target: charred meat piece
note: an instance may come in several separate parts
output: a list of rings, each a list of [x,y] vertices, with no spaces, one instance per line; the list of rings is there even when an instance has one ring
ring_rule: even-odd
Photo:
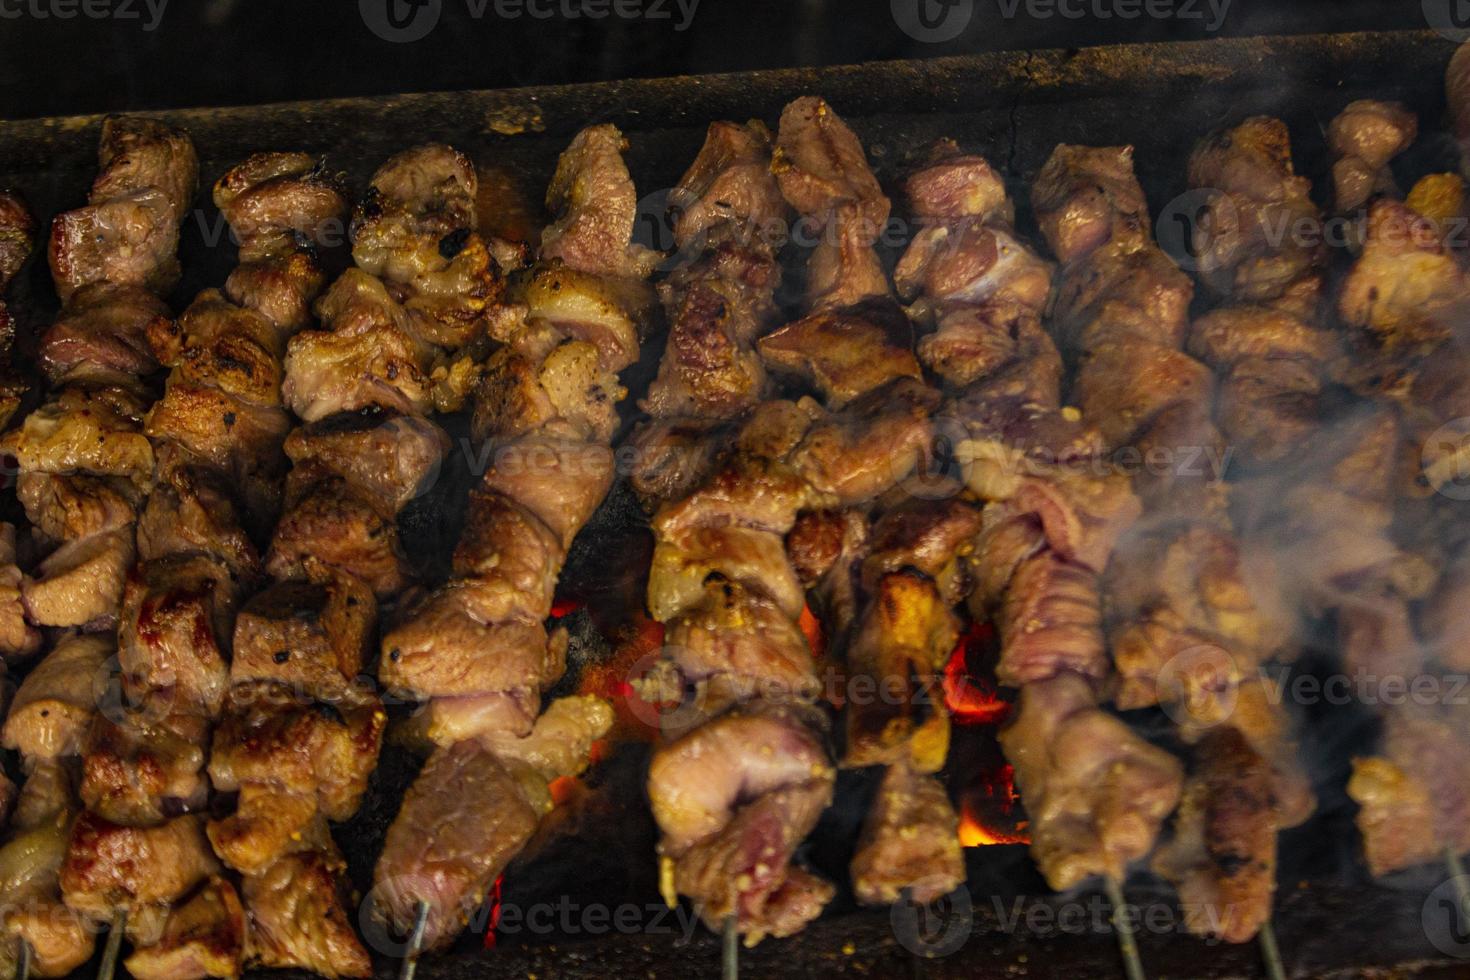
[[[160,323],[170,322],[168,308],[155,294],[142,287],[98,282],[79,289],[56,320],[42,334],[39,345],[41,367],[49,379],[56,383],[98,372],[107,372],[142,377],[157,369],[158,364],[148,340]]]

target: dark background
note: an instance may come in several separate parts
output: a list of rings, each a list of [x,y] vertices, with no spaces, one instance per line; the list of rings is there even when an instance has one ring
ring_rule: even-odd
[[[665,2],[669,20],[567,17],[505,19],[477,0],[442,0],[438,25],[421,41],[386,42],[369,30],[357,0],[169,0],[152,31],[145,0],[0,0],[0,118],[265,102],[401,92],[501,87],[947,55],[989,50],[1076,46],[1127,41],[1207,38],[1208,7],[1199,3],[1200,19],[1030,17],[1025,6],[1007,18],[1013,0],[946,0],[974,4],[962,34],[941,44],[916,41],[899,28],[888,0],[701,0],[686,30],[674,29],[680,18],[672,0]],[[1425,27],[1421,0],[1231,0],[1219,36]],[[133,14],[132,19],[86,17],[81,3]],[[580,4],[583,0],[532,0],[544,4]],[[68,20],[56,17],[68,3],[76,12]]]

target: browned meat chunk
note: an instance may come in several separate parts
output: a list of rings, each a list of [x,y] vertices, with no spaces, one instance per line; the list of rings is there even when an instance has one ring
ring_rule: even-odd
[[[552,804],[546,782],[559,775],[575,775],[585,767],[591,742],[605,734],[612,722],[611,707],[595,698],[567,698],[553,703],[526,739],[501,735],[487,742],[469,739],[436,750],[407,794],[388,835],[374,872],[373,911],[379,920],[406,934],[414,925],[418,901],[428,905],[423,944],[426,949],[439,948],[452,941],[497,876],[520,851]]]
[[[367,659],[377,612],[376,602],[371,591],[351,576],[337,576],[315,583],[294,581],[278,582],[250,599],[241,609],[235,622],[233,657],[230,667],[230,682],[235,685],[270,680],[286,682],[295,691],[313,700],[338,701],[357,681]]]
[[[1035,179],[1031,199],[1042,233],[1058,260],[1069,265],[1111,242],[1131,249],[1149,237],[1150,226],[1147,203],[1133,170],[1132,147],[1095,147],[1059,144]]]
[[[214,185],[212,198],[241,242],[240,262],[247,264],[276,253],[294,249],[300,240],[326,242],[342,232],[341,218],[348,208],[342,192],[321,160],[300,152],[256,153],[228,171]]]
[[[671,193],[669,202],[675,216],[674,239],[681,249],[700,248],[711,243],[732,225],[747,237],[761,236],[779,228],[788,210],[770,170],[772,136],[764,124],[754,120],[743,125],[720,120],[709,125],[699,154]]]
[[[157,824],[173,816],[204,808],[210,787],[204,775],[208,730],[207,719],[197,714],[175,714],[156,719],[150,715],[165,709],[151,704],[142,710],[129,710],[120,705],[111,705],[95,718],[83,750],[83,777],[79,794],[86,807],[108,821],[129,825]]]
[[[40,649],[42,637],[39,631],[26,620],[22,594],[23,575],[16,565],[15,526],[8,523],[0,523],[0,691],[5,688],[3,664],[8,660],[19,660],[31,656]],[[0,696],[0,707],[8,709],[8,697]]]
[[[330,978],[372,976],[371,961],[353,929],[349,911],[352,907],[342,875],[346,864],[334,848],[284,856],[261,874],[244,877],[241,892],[250,915],[250,956],[253,961],[266,968],[300,968]]]
[[[177,554],[146,562],[129,579],[123,600],[119,633],[119,656],[126,688],[137,700],[167,698],[173,710],[211,717],[217,713],[227,690],[231,628],[238,587],[227,565],[203,555]]]
[[[80,751],[97,707],[98,682],[105,679],[104,668],[116,650],[110,636],[72,636],[63,638],[27,675],[16,694],[3,728],[3,746],[17,751],[26,759],[41,760],[76,754]]]
[[[795,209],[825,224],[843,202],[858,205],[858,220],[869,244],[878,237],[889,215],[890,204],[869,167],[860,141],[843,120],[820,97],[808,96],[793,100],[783,109],[772,168],[784,197]]]
[[[852,674],[870,678],[879,695],[865,699],[854,698],[846,713],[847,751],[844,764],[852,768],[888,762],[912,767],[925,774],[939,770],[949,750],[949,718],[931,696],[935,680],[958,641],[960,622],[931,579],[908,569],[884,575],[873,584],[871,597],[847,650],[847,662]]]
[[[849,403],[842,412],[816,419],[790,455],[791,466],[817,491],[847,506],[869,500],[905,480],[931,453],[932,434],[928,414],[939,406],[939,393],[913,381],[902,378],[890,385],[870,392]]]
[[[1234,728],[1225,727],[1212,732],[1196,745],[1196,767],[1185,784],[1172,840],[1154,857],[1153,870],[1175,883],[1185,915],[1185,924],[1191,933],[1237,943],[1250,941],[1269,916],[1276,885],[1276,838],[1279,822],[1273,775],[1269,766]]]
[[[201,817],[185,815],[154,827],[142,828],[117,825],[86,811],[75,821],[65,861],[60,872],[60,887],[67,906],[98,922],[109,922],[117,910],[129,911],[129,928],[147,932],[158,912],[187,895],[193,888],[220,869],[205,834]],[[134,935],[134,939],[150,945],[155,936]]]
[[[799,377],[816,388],[829,408],[838,411],[847,403],[898,378],[923,379],[913,351],[912,326],[892,304],[878,303],[854,309],[819,313],[787,325],[761,339],[758,345],[762,357],[771,368]]]
[[[1320,291],[1321,267],[1326,253],[1322,242],[1308,237],[1276,234],[1275,229],[1294,227],[1303,220],[1315,226],[1322,216],[1310,196],[1310,180],[1294,174],[1288,129],[1278,118],[1252,117],[1231,129],[1214,133],[1197,143],[1188,165],[1188,184],[1206,194],[1205,209],[1193,224],[1194,238],[1191,254],[1197,256],[1201,279],[1216,292],[1242,302],[1288,301],[1299,307],[1299,290],[1312,305]]]
[[[655,817],[663,834],[660,847],[666,901],[675,902],[675,892],[690,897],[705,923],[716,930],[733,914],[748,946],[767,936],[790,936],[816,917],[834,892],[831,885],[791,864],[796,846],[806,837],[831,799],[835,772],[817,735],[799,710],[756,703],[726,714],[656,750],[649,769],[648,788]]]
[[[247,920],[235,888],[223,878],[215,876],[183,904],[170,911],[160,940],[155,944],[135,950],[124,962],[129,973],[138,980],[201,980],[206,977],[233,978],[240,974],[247,943]]]
[[[1390,160],[1409,147],[1417,136],[1417,120],[1414,114],[1400,103],[1372,100],[1358,100],[1349,104],[1332,120],[1327,133],[1329,147],[1336,158],[1332,167],[1335,208],[1340,213],[1348,213],[1362,207],[1376,193],[1393,193],[1395,189],[1392,175],[1387,166]]]
[[[922,775],[899,763],[887,768],[874,803],[868,812],[851,866],[853,885],[859,901],[867,905],[893,905],[907,889],[913,902],[928,903],[947,895],[965,881],[964,858],[958,835],[958,820],[943,784],[933,776]]]
[[[1380,345],[1391,350],[1425,351],[1449,337],[1470,302],[1470,281],[1434,225],[1397,200],[1378,199],[1369,206],[1362,253],[1343,282],[1337,309],[1344,322],[1369,332]]]
[[[1091,684],[1079,675],[1065,672],[1023,686],[1014,720],[1000,733],[1001,746],[1014,769],[1016,784],[1030,820],[1033,856],[1051,888],[1064,892],[1095,875],[1122,880],[1129,865],[1152,850],[1160,825],[1179,801],[1183,776],[1181,764],[1172,755],[1143,741],[1120,720],[1098,708]]]
[[[354,490],[343,479],[332,477],[313,483],[303,495],[294,499],[278,523],[266,561],[266,570],[277,579],[305,577],[318,580],[344,573],[368,584],[379,597],[385,598],[399,592],[408,582],[411,572],[398,535],[394,514],[381,512],[375,501]]]
[[[1381,754],[1355,761],[1347,792],[1361,806],[1356,818],[1370,872],[1378,875],[1440,860],[1447,849],[1459,853],[1470,847],[1470,821],[1466,820],[1470,788],[1457,761],[1466,752],[1466,740],[1461,727],[1422,708],[1389,712]]]
[[[150,443],[141,430],[146,403],[137,389],[108,384],[72,384],[63,389],[56,397],[29,414],[20,427],[7,434],[0,447],[15,456],[22,472],[61,474],[79,471],[100,475],[125,476],[140,486],[147,486],[152,476],[155,458]]]
[[[572,269],[598,275],[646,277],[659,255],[630,243],[637,209],[637,193],[622,157],[627,144],[620,131],[608,123],[581,130],[560,157],[546,196],[547,209],[559,217],[542,232],[541,254],[544,259],[559,259]]]
[[[107,371],[139,377],[152,373],[158,365],[148,341],[149,333],[161,323],[169,322],[169,308],[152,293],[142,287],[105,283],[85,286],[75,294],[61,314],[41,336],[39,346],[41,366],[50,380],[61,383],[75,372],[84,373]]]
[[[287,493],[288,499],[326,475],[338,476],[376,502],[384,513],[395,514],[424,491],[434,478],[449,447],[448,437],[435,425],[423,418],[370,411],[334,416],[293,430],[284,445],[292,464]]]

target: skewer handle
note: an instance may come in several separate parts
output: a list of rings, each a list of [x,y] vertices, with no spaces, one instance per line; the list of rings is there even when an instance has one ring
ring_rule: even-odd
[[[1268,917],[1262,924],[1258,933],[1258,939],[1261,950],[1263,962],[1268,980],[1285,980],[1285,972],[1271,919]]]
[[[21,936],[19,940],[18,960],[16,976],[16,980],[29,980],[31,969],[32,951],[29,943],[25,937]]]
[[[739,936],[736,916],[730,915],[725,919],[722,934],[722,980],[738,980],[739,972]]]
[[[107,939],[97,976],[97,980],[112,980],[115,974],[123,937],[126,930],[127,916],[126,908],[115,913],[110,925]]]
[[[1126,917],[1124,898],[1119,881],[1108,876],[1104,881],[1108,898],[1113,908],[1112,920],[1124,966],[1127,980],[1146,980],[1132,924]]]
[[[428,903],[424,901],[417,901],[415,908],[415,920],[399,975],[399,980],[413,980],[422,946],[429,908]]]

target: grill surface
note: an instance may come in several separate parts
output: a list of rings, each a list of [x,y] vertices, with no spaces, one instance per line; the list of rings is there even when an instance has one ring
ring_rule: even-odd
[[[504,178],[506,196],[536,201],[569,134],[591,122],[614,121],[632,141],[627,163],[649,206],[648,243],[660,245],[656,208],[696,151],[709,120],[758,117],[774,122],[783,103],[802,93],[822,93],[854,127],[887,184],[935,138],[952,136],[1002,169],[1024,209],[1027,183],[1057,142],[1135,145],[1138,172],[1154,211],[1183,189],[1185,154],[1203,132],[1255,112],[1279,115],[1290,125],[1299,170],[1317,180],[1325,170],[1323,133],[1330,117],[1353,97],[1398,98],[1419,112],[1424,136],[1401,165],[1409,173],[1454,168],[1454,147],[1443,131],[1442,69],[1453,45],[1429,31],[1142,45],[506,91],[416,95],[158,114],[190,129],[200,150],[205,184],[257,149],[298,149],[326,155],[359,192],[382,158],[417,141],[449,141]],[[581,828],[531,850],[506,873],[502,908],[522,917],[547,906],[556,925],[545,934],[531,922],[502,929],[496,950],[483,953],[479,935],[467,934],[453,953],[424,959],[419,974],[429,980],[498,976],[715,976],[719,940],[671,914],[659,915],[652,854],[655,832],[640,790],[647,748],[625,745],[589,777],[585,802],[567,813]],[[979,977],[1111,975],[1117,951],[1106,927],[1064,936],[1044,925],[1057,902],[1045,890],[1020,845],[969,849],[968,939],[960,950],[926,960],[913,955],[915,927],[885,912],[857,911],[848,894],[798,939],[767,942],[741,956],[747,974]],[[1315,820],[1284,837],[1276,926],[1287,963],[1296,976],[1459,976],[1465,971],[1431,947],[1424,932],[1425,897],[1443,877],[1432,870],[1375,885],[1352,857],[1351,810],[1341,792],[1348,753],[1372,732],[1361,717],[1335,718],[1326,736],[1305,746],[1323,760],[1313,771],[1329,791]],[[642,597],[636,576],[608,577],[606,556],[617,553],[629,569],[649,543],[641,514],[626,488],[620,485],[576,542],[560,591],[588,603],[574,618],[573,669],[607,656],[609,636]],[[43,219],[80,201],[93,175],[98,116],[0,124],[0,184],[22,191]],[[358,888],[369,887],[373,860],[417,763],[388,747],[361,813],[338,833]],[[443,574],[470,478],[466,452],[457,452],[436,486],[403,515],[427,578]],[[1140,936],[1152,977],[1245,977],[1261,975],[1255,946],[1210,945],[1170,932]],[[209,240],[219,216],[201,197],[201,210],[184,226],[184,280],[172,302],[180,309],[199,289],[220,283],[235,263],[234,248]],[[870,787],[863,774],[843,774],[837,805],[814,836],[808,860],[839,881]],[[34,261],[12,292],[22,351],[57,306],[44,261]],[[658,360],[656,338],[627,380],[640,394]],[[935,921],[920,939],[942,950],[956,935]],[[1167,891],[1150,895],[1147,883],[1130,889],[1130,899],[1169,907]],[[611,916],[621,907],[634,930],[620,935]],[[456,442],[467,433],[462,420],[448,421]],[[385,955],[378,971],[390,976],[397,963]],[[607,919],[587,916],[593,905],[609,909]]]

